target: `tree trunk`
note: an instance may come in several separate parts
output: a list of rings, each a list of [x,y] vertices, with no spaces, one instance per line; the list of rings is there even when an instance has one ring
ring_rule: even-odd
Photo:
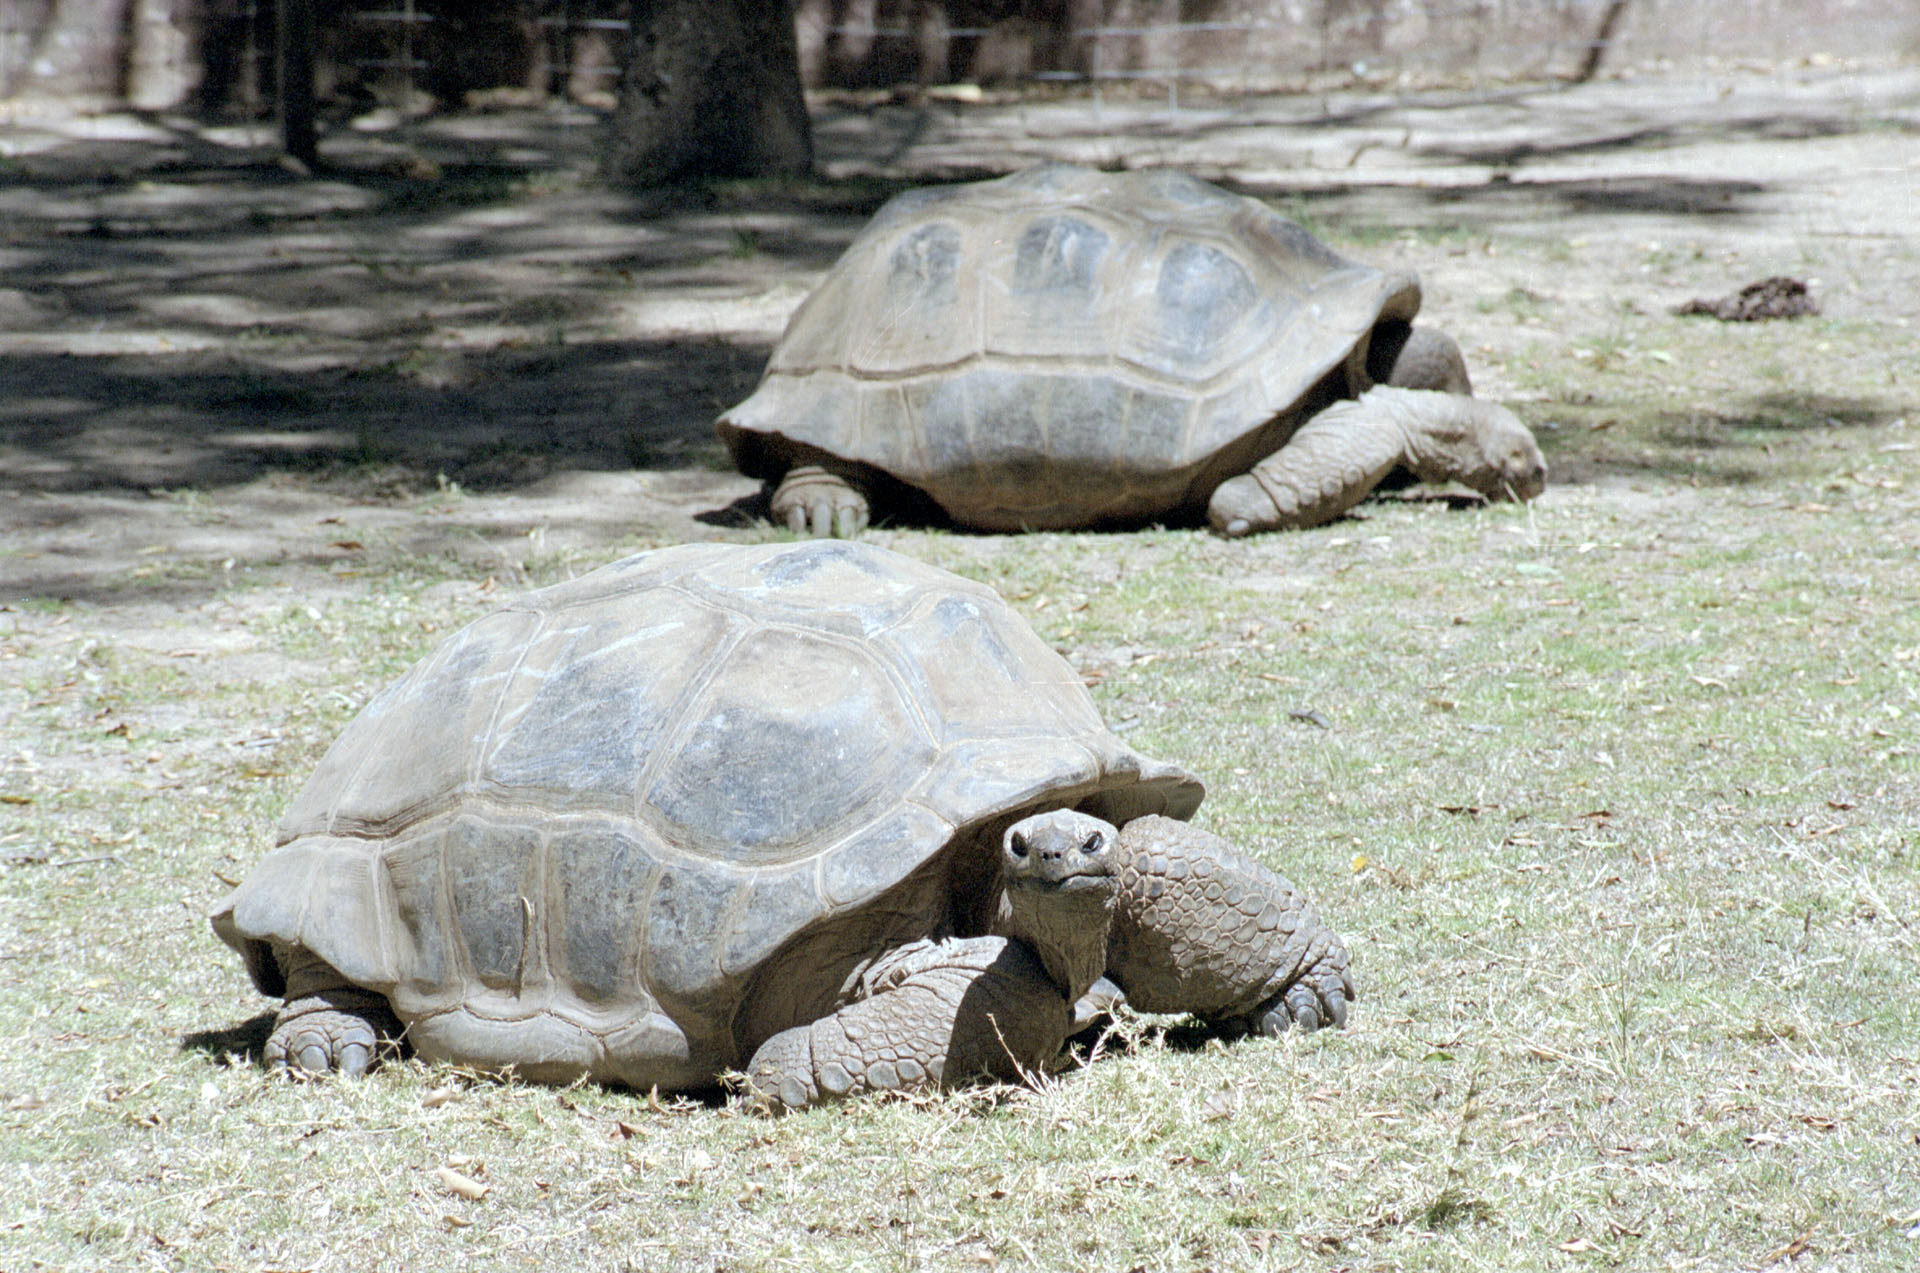
[[[128,105],[137,110],[163,111],[175,108],[193,99],[202,86],[206,71],[203,60],[205,6],[201,0],[134,0],[129,7],[127,61],[124,92]]]
[[[812,158],[810,130],[800,83],[792,0],[632,0],[631,38],[612,127],[607,164],[611,177],[640,185],[714,176],[770,175],[808,171]]]
[[[1608,0],[1595,34],[1590,42],[1581,62],[1571,78],[1573,83],[1586,83],[1593,79],[1609,49],[1627,5],[1627,0]]]
[[[278,14],[279,36],[279,106],[284,150],[288,157],[312,170],[318,167],[314,80],[314,32],[312,0],[280,0]]]

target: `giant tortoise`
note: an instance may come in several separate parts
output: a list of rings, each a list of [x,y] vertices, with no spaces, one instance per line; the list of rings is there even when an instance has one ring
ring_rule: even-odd
[[[1221,534],[1313,525],[1338,517],[1399,467],[1424,480],[1458,480],[1490,498],[1531,498],[1545,487],[1545,464],[1529,430],[1507,409],[1474,399],[1457,345],[1438,331],[1411,326],[1422,296],[1416,278],[1347,261],[1265,205],[1172,171],[1111,174],[1057,164],[986,182],[909,191],[886,204],[792,317],[753,395],[721,416],[715,426],[741,471],[774,484],[772,514],[798,533],[857,535],[876,501],[929,498],[956,523],[985,530],[1062,529],[1207,518]]]
[[[257,987],[286,1001],[266,1048],[268,1063],[318,1071],[366,1069],[385,1035],[401,1033],[418,1055],[560,1083],[584,1076],[640,1088],[700,1089],[743,1067],[763,1100],[792,1107],[861,1091],[1016,1075],[1053,1059],[1102,973],[1139,1008],[1265,1031],[1343,1023],[1353,991],[1346,948],[1288,882],[1187,821],[1204,790],[1189,772],[1135,753],[1105,728],[1079,678],[992,590],[862,543],[805,541],[786,545],[690,545],[645,553],[526,596],[460,630],[367,705],[336,741],[282,820],[275,847],[211,916],[216,933],[242,955]]]

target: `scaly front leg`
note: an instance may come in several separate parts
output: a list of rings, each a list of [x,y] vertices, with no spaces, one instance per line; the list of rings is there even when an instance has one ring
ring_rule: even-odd
[[[980,1078],[1010,1080],[1038,1070],[1058,1055],[1069,1032],[1072,1002],[1097,978],[1103,966],[1117,887],[1113,871],[1113,826],[1072,810],[1051,810],[1020,820],[1002,832],[1002,932],[991,936],[916,942],[889,952],[861,977],[862,998],[817,1021],[776,1034],[758,1049],[749,1067],[749,1084],[762,1103],[793,1108],[868,1091],[927,1085],[953,1085]]]
[[[1407,456],[1406,436],[1397,419],[1364,400],[1336,402],[1299,427],[1285,445],[1244,474],[1219,484],[1209,501],[1209,522],[1216,532],[1229,538],[1272,529],[1302,529],[1330,522],[1367,497]]]
[[[1275,1034],[1295,1025],[1310,1031],[1324,1025],[1344,1026],[1355,993],[1347,948],[1296,888],[1216,835],[1180,821],[1150,815],[1122,827],[1113,865],[1121,886],[1109,946],[1108,974],[1138,1011],[1191,1013],[1221,1025],[1240,1024],[1259,1033]]]

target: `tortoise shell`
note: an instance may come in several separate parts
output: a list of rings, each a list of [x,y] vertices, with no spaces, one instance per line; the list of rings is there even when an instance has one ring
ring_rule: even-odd
[[[272,946],[310,949],[352,982],[387,996],[420,1054],[561,1081],[580,1074],[640,1086],[697,1087],[748,1056],[763,1037],[829,1011],[858,961],[902,940],[984,930],[995,894],[999,828],[1040,808],[1081,807],[1117,822],[1150,812],[1189,817],[1203,793],[1193,776],[1133,752],[1107,730],[1073,670],[990,589],[874,546],[822,542],[787,545],[689,545],[642,554],[524,597],[458,631],[366,706],[334,744],[280,822],[276,846],[211,916],[218,935],[242,953],[262,990],[282,992]]]
[[[1306,416],[1381,379],[1421,302],[1417,280],[1348,261],[1263,204],[1175,172],[1106,173],[1057,164],[986,182],[911,191],[886,204],[792,317],[753,396],[721,416],[716,426],[742,472],[774,481],[799,458],[823,455],[876,470],[932,497],[956,521],[990,530],[1065,528],[1199,513],[1215,485],[1276,450]]]

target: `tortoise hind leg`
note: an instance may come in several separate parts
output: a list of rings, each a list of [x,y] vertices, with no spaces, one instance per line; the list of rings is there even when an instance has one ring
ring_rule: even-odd
[[[856,538],[867,526],[870,516],[869,500],[864,491],[844,474],[820,464],[804,464],[789,469],[771,497],[770,511],[774,521],[785,526],[796,535],[810,535],[815,538]]]
[[[359,1075],[371,1068],[383,1043],[398,1041],[403,1030],[384,996],[346,982],[333,969],[310,953],[274,952],[286,974],[286,1000],[262,1053],[266,1068],[296,1070],[314,1074],[335,1073]]]

